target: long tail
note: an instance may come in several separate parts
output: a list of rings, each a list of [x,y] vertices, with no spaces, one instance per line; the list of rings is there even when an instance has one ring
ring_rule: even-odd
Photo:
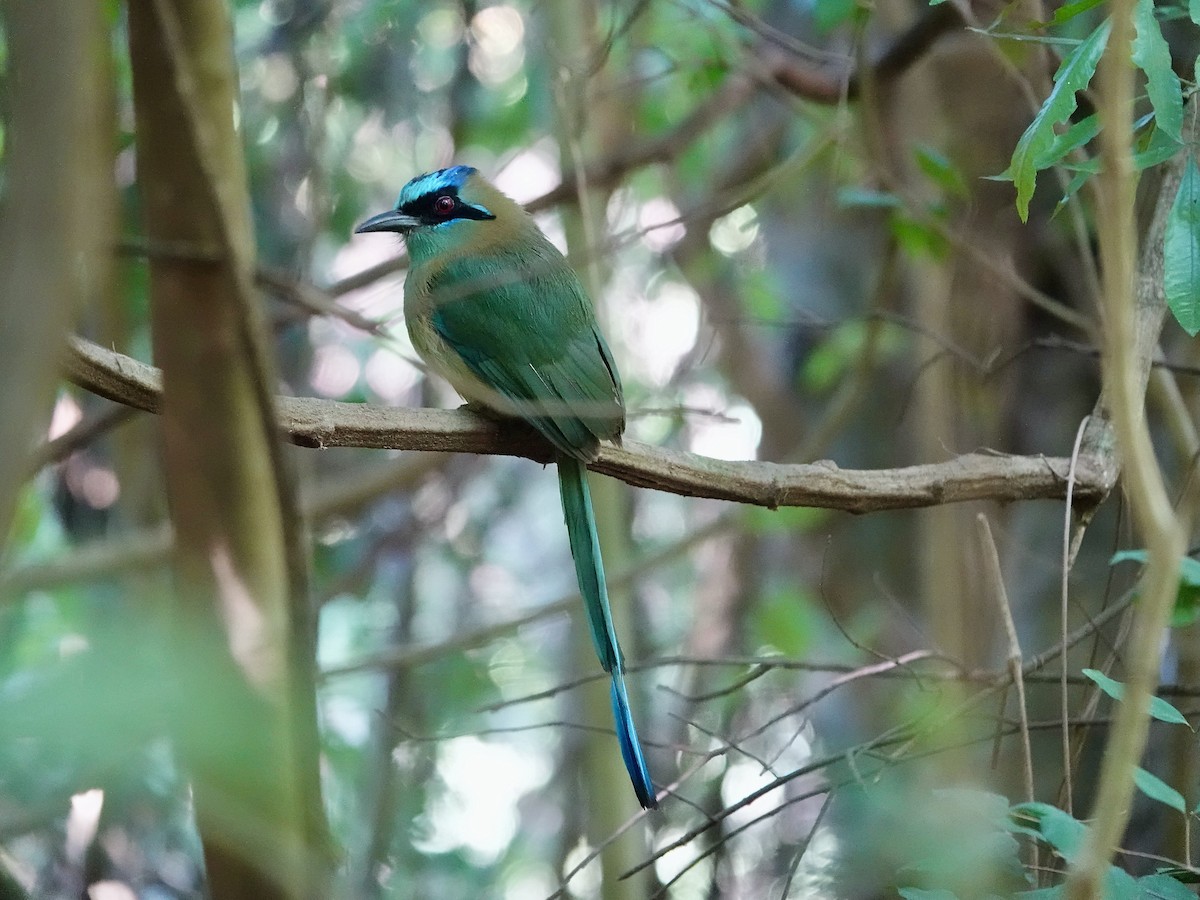
[[[611,676],[611,697],[617,734],[624,762],[642,808],[657,808],[656,797],[633,720],[623,678],[623,662],[612,620],[594,515],[584,464],[576,459],[560,454],[557,460],[563,509],[580,590],[584,600],[592,639],[602,666]]]

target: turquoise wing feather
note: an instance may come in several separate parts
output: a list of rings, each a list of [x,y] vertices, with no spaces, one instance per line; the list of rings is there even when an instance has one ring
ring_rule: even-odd
[[[431,316],[435,330],[481,380],[502,394],[511,403],[515,412],[534,426],[561,451],[576,458],[591,459],[600,439],[618,439],[624,427],[623,391],[610,350],[599,331],[589,303],[574,273],[559,259],[557,271],[541,270],[512,255],[459,258],[441,270],[429,284],[430,295],[441,298]]]
[[[611,678],[610,692],[617,735],[623,759],[642,807],[656,808],[656,796],[631,713],[623,675],[623,661],[614,628],[584,462],[595,456],[600,439],[618,439],[624,427],[623,393],[616,366],[579,281],[563,261],[527,253],[522,256],[466,257],[449,263],[429,284],[430,295],[441,298],[431,315],[434,329],[475,375],[506,398],[517,412],[555,445],[563,509],[578,581],[596,654]]]

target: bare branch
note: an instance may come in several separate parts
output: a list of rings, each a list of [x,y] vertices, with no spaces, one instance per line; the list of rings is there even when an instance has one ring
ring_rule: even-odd
[[[804,464],[719,460],[688,452],[627,441],[621,446],[605,445],[589,468],[634,485],[688,496],[720,499],[768,507],[801,506],[837,509],[853,513],[923,507],[973,500],[1009,501],[1064,498],[1067,489],[1068,458],[971,453],[947,461],[892,469],[846,470],[827,460]],[[441,451],[520,456],[543,462],[550,460],[550,447],[528,427],[516,421],[495,422],[465,410],[395,408],[311,398],[281,397],[278,401],[279,426],[294,444],[310,447],[351,447]],[[68,378],[81,387],[112,400],[157,413],[162,383],[157,369],[77,337],[71,340],[66,368]],[[1078,459],[1073,497],[1082,504],[1098,502],[1111,489],[1110,467],[1089,456]]]
[[[965,23],[955,4],[946,3],[930,7],[902,32],[869,69],[856,73],[837,72],[798,61],[795,54],[782,50],[773,50],[765,57],[767,69],[773,81],[792,94],[815,103],[834,104],[858,98],[862,82],[868,78],[883,83],[895,80],[926,55],[942,36]]]

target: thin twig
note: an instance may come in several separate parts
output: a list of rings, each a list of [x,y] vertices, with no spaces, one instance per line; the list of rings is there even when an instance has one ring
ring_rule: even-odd
[[[1033,760],[1029,730],[1028,714],[1022,665],[1023,657],[1018,636],[1004,582],[997,550],[987,517],[982,512],[976,516],[977,529],[984,566],[984,576],[1003,622],[1009,647],[1007,663],[1009,673],[1015,687],[1019,719],[1025,798],[1029,803],[1035,800]],[[1034,841],[1031,845],[1033,867],[1039,866],[1038,845]]]
[[[822,805],[815,818],[809,833],[796,850],[779,894],[779,900],[787,900],[791,889],[791,885],[803,859],[813,839],[817,833],[835,796],[836,792],[832,787],[826,794]]]
[[[120,405],[108,408],[88,418],[82,420],[66,432],[45,442],[32,455],[30,462],[30,472],[36,472],[48,465],[59,462],[88,445],[102,435],[133,418],[138,412],[136,408]]]
[[[1072,539],[1072,497],[1075,479],[1075,466],[1089,419],[1086,415],[1078,426],[1072,452],[1067,484],[1067,497],[1064,510],[1063,551],[1061,569],[1060,615],[1060,633],[1065,639],[1069,625],[1068,609],[1069,585],[1069,573],[1073,566]],[[1065,724],[1069,718],[1069,696],[1067,688],[1068,661],[1065,653],[1060,664],[1061,682],[1060,703],[1063,726],[1061,736],[1064,785],[1064,806],[1068,814],[1073,814],[1072,753],[1069,727]]]

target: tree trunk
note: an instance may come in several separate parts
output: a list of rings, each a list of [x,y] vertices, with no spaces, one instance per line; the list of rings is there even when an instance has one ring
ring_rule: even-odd
[[[134,82],[139,182],[150,260],[154,357],[163,372],[162,435],[168,498],[175,535],[177,695],[171,723],[190,774],[212,898],[270,900],[325,896],[327,852],[317,776],[311,633],[293,502],[275,434],[270,372],[251,280],[254,256],[243,156],[232,118],[237,97],[229,8],[218,0],[134,0],[128,11]]]

